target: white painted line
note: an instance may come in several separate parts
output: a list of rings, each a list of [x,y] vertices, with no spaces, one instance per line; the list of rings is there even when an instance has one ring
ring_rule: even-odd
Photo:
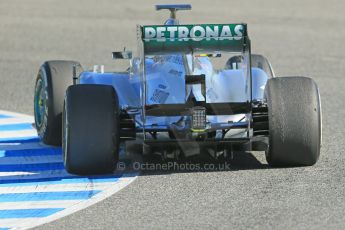
[[[22,137],[28,137],[37,136],[37,131],[34,129],[30,130],[26,130],[14,131],[1,131],[0,129],[0,138],[6,138],[6,139]]]
[[[7,219],[0,219],[0,226],[5,226],[12,229],[12,230],[23,229],[28,229],[28,227],[24,227],[32,224],[30,223],[36,223],[42,218],[9,218]]]
[[[33,116],[28,115],[19,113],[13,112],[8,111],[0,110],[0,114],[3,115],[4,115],[20,118],[25,118],[23,119],[28,118],[34,119],[33,118]]]
[[[29,117],[26,117],[22,118],[6,118],[0,119],[0,125],[17,124],[29,123],[33,123],[34,122],[33,118]]]
[[[54,201],[39,201],[31,202],[33,201],[21,202],[0,202],[0,210],[6,210],[10,209],[14,210],[21,209],[31,209],[50,208],[67,208],[80,203],[84,201],[82,200],[68,200],[56,201],[52,200]]]
[[[20,176],[29,175],[33,175],[37,173],[28,172],[18,171],[15,172],[0,172],[0,180],[1,178],[1,177],[10,176]]]

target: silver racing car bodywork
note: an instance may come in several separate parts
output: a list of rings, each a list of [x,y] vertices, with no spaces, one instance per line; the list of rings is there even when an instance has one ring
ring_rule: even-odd
[[[113,73],[83,72],[80,76],[80,84],[103,84],[112,85],[116,91],[118,95],[120,107],[135,118],[135,124],[137,132],[144,133],[152,131],[155,132],[154,139],[168,140],[171,138],[166,133],[178,128],[182,132],[186,132],[183,121],[187,117],[183,116],[148,116],[144,117],[142,111],[143,96],[144,88],[146,88],[146,104],[184,104],[189,96],[193,95],[196,101],[205,101],[209,103],[236,102],[245,102],[250,101],[247,90],[251,88],[251,95],[253,101],[263,101],[264,95],[264,88],[269,77],[264,70],[254,67],[251,70],[251,87],[248,84],[246,73],[243,69],[222,69],[218,70],[214,68],[210,57],[193,57],[190,55],[183,59],[182,56],[170,55],[165,57],[150,56],[145,59],[145,69],[146,81],[143,82],[142,72],[140,68],[140,59],[134,59],[128,72],[118,73]],[[214,129],[214,138],[221,140],[228,138],[246,138],[249,134],[248,129],[251,117],[249,113],[238,113],[240,114],[217,115],[207,115],[207,124],[208,130]],[[193,85],[187,86],[185,77],[188,71],[193,74],[205,74],[206,96],[202,94],[201,85]],[[185,155],[199,154],[198,145],[193,144],[186,146],[180,145],[185,151]],[[143,135],[147,140],[154,138],[149,135]],[[223,130],[228,130],[224,135]],[[194,69],[190,68],[194,65]]]
[[[185,91],[185,70],[183,65],[179,65],[167,61],[163,64],[157,64],[150,62],[153,60],[147,60],[147,77],[151,79],[147,84],[147,103],[157,104],[160,103],[183,103],[186,99],[187,95],[193,93],[196,98],[201,100],[205,100],[203,96],[199,85],[189,87]],[[103,73],[88,71],[82,72],[80,76],[80,84],[102,84],[111,85],[115,88],[119,98],[120,107],[124,109],[132,108],[129,113],[137,113],[141,105],[141,92],[142,92],[140,75],[136,74],[140,71],[137,65],[132,65],[131,72],[113,73],[115,72]],[[247,86],[245,77],[242,73],[242,70],[223,70],[217,73],[210,71],[208,67],[212,68],[209,61],[204,59],[200,61],[206,65],[200,69],[195,69],[195,73],[206,75],[206,101],[213,103],[229,101],[244,102],[247,100],[245,90]],[[252,96],[254,101],[262,101],[264,96],[264,89],[269,76],[261,69],[254,67],[252,70]],[[146,121],[146,125],[156,124],[162,126],[166,125],[172,122],[176,122],[181,117],[148,117]],[[241,119],[244,115],[213,116],[208,116],[208,121],[212,123],[220,121],[236,120],[236,117]],[[137,125],[139,127],[144,124],[139,113],[136,117]],[[179,74],[179,78],[175,77]]]
[[[321,138],[321,107],[318,86],[312,79],[304,77],[283,77],[275,78],[271,65],[264,56],[251,53],[251,44],[247,30],[247,24],[242,23],[222,24],[180,24],[176,18],[176,11],[190,9],[191,5],[157,5],[156,10],[166,9],[170,11],[170,18],[162,25],[149,25],[137,26],[137,37],[138,47],[136,55],[129,51],[113,52],[113,59],[129,59],[129,68],[123,72],[104,72],[104,66],[94,66],[93,71],[83,71],[79,61],[47,61],[41,67],[36,81],[34,107],[36,128],[44,143],[57,145],[62,144],[65,166],[68,172],[78,174],[108,173],[113,171],[119,159],[120,145],[130,146],[133,142],[139,145],[144,155],[157,154],[163,159],[180,159],[196,155],[211,156],[216,159],[231,159],[234,151],[265,151],[267,162],[273,166],[298,166],[315,164],[320,154]]]
[[[135,131],[123,138],[136,138],[138,133],[142,133],[144,141],[148,146],[157,146],[163,143],[177,145],[185,149],[187,145],[196,142],[224,144],[221,150],[227,149],[226,145],[251,143],[254,134],[252,124],[252,109],[253,103],[262,103],[264,99],[264,90],[268,79],[273,76],[273,71],[267,59],[265,65],[251,63],[250,41],[247,32],[246,24],[216,24],[180,25],[176,17],[176,10],[182,10],[186,8],[166,6],[171,12],[171,16],[164,25],[138,26],[138,51],[136,55],[126,51],[113,53],[114,59],[129,59],[130,66],[126,72],[103,72],[104,68],[82,72],[79,77],[79,84],[90,84],[111,85],[117,94],[121,111],[126,118],[132,119]],[[189,155],[194,154],[189,149]]]

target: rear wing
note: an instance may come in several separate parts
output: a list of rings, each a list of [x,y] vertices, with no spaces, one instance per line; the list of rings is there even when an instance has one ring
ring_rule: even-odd
[[[140,26],[139,29],[140,37],[142,40],[145,54],[155,54],[177,52],[194,52],[199,50],[216,51],[223,51],[244,52],[249,46],[249,39],[247,35],[247,24],[199,24],[197,25],[160,25]]]

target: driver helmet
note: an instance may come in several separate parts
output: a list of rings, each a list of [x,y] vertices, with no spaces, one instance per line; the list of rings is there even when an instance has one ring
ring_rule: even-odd
[[[234,56],[228,59],[228,61],[226,63],[225,69],[240,69],[241,67],[241,63],[243,63],[243,56],[239,55],[235,56]]]

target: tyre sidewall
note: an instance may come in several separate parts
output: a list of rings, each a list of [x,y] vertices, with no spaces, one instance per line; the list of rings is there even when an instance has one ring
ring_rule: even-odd
[[[38,82],[41,80],[43,84],[44,89],[46,98],[45,104],[45,108],[41,125],[39,125],[36,116],[35,117],[35,123],[37,131],[39,136],[43,141],[43,142],[47,142],[51,133],[50,127],[52,127],[54,123],[54,115],[52,101],[52,94],[51,77],[49,68],[46,63],[41,66],[36,82],[35,89],[35,94],[37,93]],[[36,101],[34,103],[38,103]],[[35,95],[35,101],[36,97]]]

